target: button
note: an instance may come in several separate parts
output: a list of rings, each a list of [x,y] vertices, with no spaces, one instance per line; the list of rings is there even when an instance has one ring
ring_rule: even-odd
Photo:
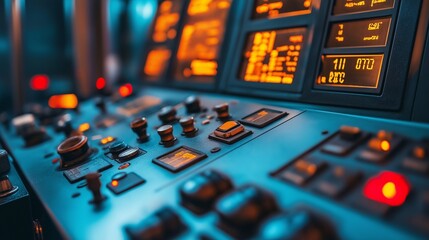
[[[330,239],[332,240],[339,239],[336,235],[331,223],[325,218],[305,209],[293,209],[291,212],[278,214],[271,217],[265,221],[261,226],[258,237],[255,239],[264,239],[268,240],[281,239],[306,239],[317,240]]]
[[[202,160],[203,159],[208,158],[206,154],[186,146],[182,146],[175,149],[152,160],[154,163],[159,165],[173,172],[177,172],[182,170]]]
[[[201,106],[199,98],[195,96],[191,96],[187,97],[184,103],[188,114],[197,113],[199,113],[201,110]]]
[[[167,146],[172,146],[176,140],[175,136],[173,134],[173,126],[171,125],[165,125],[158,128],[157,131],[161,139],[160,145],[161,144]]]
[[[214,132],[214,134],[218,137],[225,138],[229,138],[234,136],[244,131],[244,126],[239,123],[235,121],[227,121],[216,129]]]
[[[185,228],[184,224],[178,215],[169,207],[164,207],[145,218],[137,224],[125,226],[125,229],[130,239],[134,240],[153,239],[173,239],[177,237]]]
[[[113,166],[111,164],[104,160],[100,158],[96,158],[89,161],[87,162],[74,168],[69,169],[64,171],[64,176],[72,183],[76,182],[85,178],[85,174],[86,175],[93,172],[101,172]]]
[[[239,238],[245,238],[253,235],[258,228],[259,224],[268,216],[272,214],[278,210],[278,208],[274,198],[271,194],[260,188],[252,185],[245,185],[232,192],[225,195],[218,200],[215,205],[215,211],[218,215],[220,219],[220,227],[225,231],[234,237]]]
[[[325,153],[336,155],[343,156],[347,155],[349,153],[364,140],[369,136],[369,134],[362,132],[359,128],[350,126],[342,126],[339,131],[337,135],[336,135],[330,140],[322,146],[321,151]]]
[[[205,213],[211,209],[214,203],[219,197],[232,189],[233,187],[231,180],[226,176],[218,171],[212,170],[207,170],[194,176],[188,180],[180,187],[180,191],[181,201],[183,205],[192,211],[198,214],[202,214]]]
[[[259,110],[242,118],[240,121],[244,124],[255,127],[260,128],[267,126],[283,117],[288,115],[288,113],[271,109],[265,108],[263,108]]]
[[[402,166],[406,169],[410,170],[417,173],[425,174],[429,174],[429,158],[428,151],[429,147],[424,144],[419,144],[413,147],[410,153],[402,162]]]
[[[356,171],[350,170],[340,166],[338,166],[333,168],[321,179],[316,183],[315,190],[317,192],[333,198],[337,198],[343,194],[355,185],[361,176],[361,173]]]
[[[220,119],[226,119],[230,117],[229,111],[229,107],[228,103],[223,103],[221,104],[215,105],[213,109],[217,114],[217,117]]]
[[[91,155],[92,151],[89,147],[87,137],[83,135],[75,136],[68,138],[61,143],[57,148],[57,152],[60,156],[61,159],[60,164],[60,168],[66,168],[82,162],[86,160]]]
[[[2,175],[9,172],[10,171],[10,167],[9,156],[7,151],[3,149],[0,149],[0,175]]]
[[[377,132],[379,133],[374,137],[369,140],[366,149],[362,150],[362,151],[359,155],[359,159],[362,160],[375,163],[380,163],[386,160],[389,155],[401,144],[402,138],[390,132],[382,131]]]
[[[370,178],[366,183],[363,190],[363,195],[368,199],[384,204],[395,207],[401,206],[405,201],[410,192],[411,185],[406,178],[402,175],[394,172],[388,171],[383,171],[375,176]]]
[[[182,117],[179,122],[182,128],[182,134],[188,137],[196,136],[195,135],[195,134],[198,130],[199,129],[195,128],[194,122],[194,118],[192,117]]]
[[[303,185],[305,184],[324,169],[327,165],[325,162],[310,158],[307,159],[301,158],[297,160],[290,166],[285,170],[279,173],[279,177],[284,180],[291,182],[298,185]]]
[[[90,130],[91,129],[91,125],[88,123],[83,123],[79,125],[78,130],[80,133],[84,133]]]
[[[128,146],[122,141],[117,141],[115,142],[109,146],[109,152],[113,154],[115,156],[116,156],[123,151],[127,149]]]
[[[8,196],[18,191],[18,187],[17,186],[13,186],[7,175],[2,175],[4,176],[0,176],[0,198]]]
[[[124,192],[142,184],[146,182],[147,181],[135,173],[132,172],[127,174],[124,172],[120,172],[122,173],[118,173],[113,176],[111,182],[107,184],[107,188],[116,194],[120,194]]]
[[[118,170],[122,170],[128,168],[131,164],[127,162],[122,164],[118,167]]]
[[[74,130],[71,121],[71,117],[65,117],[57,121],[55,129],[58,132],[62,132],[65,136],[66,137],[70,137]],[[69,116],[68,114],[67,116]]]
[[[110,136],[100,139],[100,144],[102,145],[106,145],[115,141],[116,139],[115,137]]]
[[[130,126],[132,130],[137,136],[139,141],[143,142],[147,140],[149,136],[147,133],[147,128],[148,126],[146,118],[142,117],[143,118],[138,118],[134,120],[130,123]]]
[[[177,113],[175,108],[170,106],[165,106],[167,107],[163,107],[158,114],[158,118],[160,119],[163,124],[167,124],[175,122],[177,119],[176,120],[176,115]]]
[[[140,149],[136,147],[131,147],[122,152],[118,155],[118,160],[121,162],[127,161],[140,155]]]

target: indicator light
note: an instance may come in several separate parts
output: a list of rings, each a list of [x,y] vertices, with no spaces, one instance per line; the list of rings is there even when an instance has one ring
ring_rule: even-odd
[[[35,91],[44,91],[48,89],[50,81],[48,76],[47,75],[39,74],[33,76],[30,81],[30,87]]]
[[[78,128],[79,132],[80,132],[82,133],[87,131],[91,128],[89,123],[82,123]]]
[[[410,191],[410,185],[406,178],[402,175],[394,172],[384,171],[379,174],[369,179],[365,185],[363,192],[364,196],[369,199],[381,203],[386,204],[390,206],[401,206],[405,201]]]
[[[50,97],[48,103],[49,107],[53,108],[54,109],[73,109],[77,108],[78,104],[78,99],[76,95],[74,94],[63,94],[61,95],[54,95]]]
[[[116,180],[113,180],[111,183],[111,184],[113,187],[117,187],[119,184],[120,183]]]
[[[133,88],[131,84],[127,83],[128,84],[125,84],[119,87],[118,91],[120,95],[121,96],[125,98],[126,97],[130,96],[133,92]]]
[[[385,152],[388,152],[390,149],[390,142],[387,140],[382,140],[380,143],[380,149]]]
[[[99,90],[101,90],[105,88],[106,86],[106,81],[103,77],[99,77],[96,82],[96,88]]]
[[[114,137],[110,136],[103,138],[100,140],[100,143],[103,145],[105,145],[112,142],[116,140]]]

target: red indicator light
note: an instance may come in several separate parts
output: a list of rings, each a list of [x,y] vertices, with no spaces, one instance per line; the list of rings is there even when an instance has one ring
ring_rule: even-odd
[[[43,91],[48,89],[49,87],[49,83],[50,81],[48,76],[47,75],[39,74],[33,76],[30,81],[30,87],[35,91]]]
[[[99,77],[96,81],[96,87],[99,91],[100,90],[104,89],[106,85],[106,81],[103,77]]]
[[[119,184],[120,183],[116,180],[113,180],[111,183],[111,184],[113,187],[117,187]]]
[[[367,181],[363,190],[363,193],[365,197],[374,201],[386,204],[392,206],[401,206],[405,201],[410,191],[410,185],[406,178],[402,175],[394,172],[384,171],[379,174],[371,178]]]
[[[127,83],[128,84],[125,84],[119,87],[118,91],[120,95],[121,96],[125,98],[126,97],[130,96],[132,94],[133,90],[133,88],[131,84]]]
[[[50,97],[48,103],[49,107],[53,108],[54,109],[75,109],[78,105],[78,99],[76,95],[74,94],[64,94],[60,95],[54,95]]]

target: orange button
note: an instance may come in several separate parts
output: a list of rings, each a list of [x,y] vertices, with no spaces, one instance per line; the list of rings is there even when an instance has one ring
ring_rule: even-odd
[[[226,122],[219,127],[218,129],[222,131],[226,131],[225,132],[230,130],[235,127],[238,126],[238,123],[234,121],[228,121]]]

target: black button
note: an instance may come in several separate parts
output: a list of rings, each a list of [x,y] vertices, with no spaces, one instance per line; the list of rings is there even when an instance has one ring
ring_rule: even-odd
[[[184,224],[180,218],[172,209],[168,207],[164,207],[151,215],[147,217],[137,224],[133,225],[126,226],[125,228],[128,235],[132,240],[161,239],[172,239],[178,236],[185,228]]]
[[[117,141],[115,142],[109,146],[109,152],[115,155],[117,155],[126,149],[127,149],[127,144],[126,144],[122,141]]]
[[[183,205],[192,211],[196,213],[201,214],[206,212],[210,210],[215,201],[222,195],[227,192],[231,190],[233,186],[231,180],[226,176],[214,170],[208,170],[196,175],[187,181],[180,187],[180,193]]]
[[[201,111],[200,101],[198,97],[194,96],[190,96],[186,98],[185,102],[185,106],[188,114],[195,113],[197,113]]]
[[[129,173],[124,175],[126,176],[118,175],[123,173],[119,173],[113,176],[111,182],[107,184],[108,189],[112,191],[113,193],[118,194],[122,193],[146,182],[147,181],[135,173]]]
[[[336,135],[330,140],[322,146],[321,151],[330,154],[336,155],[343,156],[347,154],[357,146],[364,140],[369,136],[368,133],[363,133],[360,129],[356,127],[346,126],[342,126],[340,130],[337,135]]]
[[[252,185],[245,185],[219,199],[215,205],[215,210],[220,218],[220,228],[235,237],[239,238],[248,237],[254,234],[260,222],[270,215],[277,211],[278,208],[274,198],[271,194],[260,188]]]
[[[315,187],[315,191],[328,196],[335,198],[340,196],[355,185],[361,176],[360,172],[355,171],[339,166],[333,168],[321,179],[317,182]]]
[[[119,152],[118,159],[121,163],[122,162],[129,160],[136,157],[140,154],[140,149],[136,147],[133,147],[129,148],[120,153]]]
[[[291,182],[298,185],[303,185],[307,183],[311,179],[326,167],[327,164],[325,162],[312,158],[301,158],[297,160],[290,166],[285,170],[279,173],[279,177],[284,180]]]
[[[289,213],[278,214],[266,220],[262,225],[260,229],[258,239],[265,239],[269,240],[274,239],[309,239],[313,240],[334,239],[338,239],[331,225],[327,219],[318,216],[306,210],[303,210],[294,210]]]

